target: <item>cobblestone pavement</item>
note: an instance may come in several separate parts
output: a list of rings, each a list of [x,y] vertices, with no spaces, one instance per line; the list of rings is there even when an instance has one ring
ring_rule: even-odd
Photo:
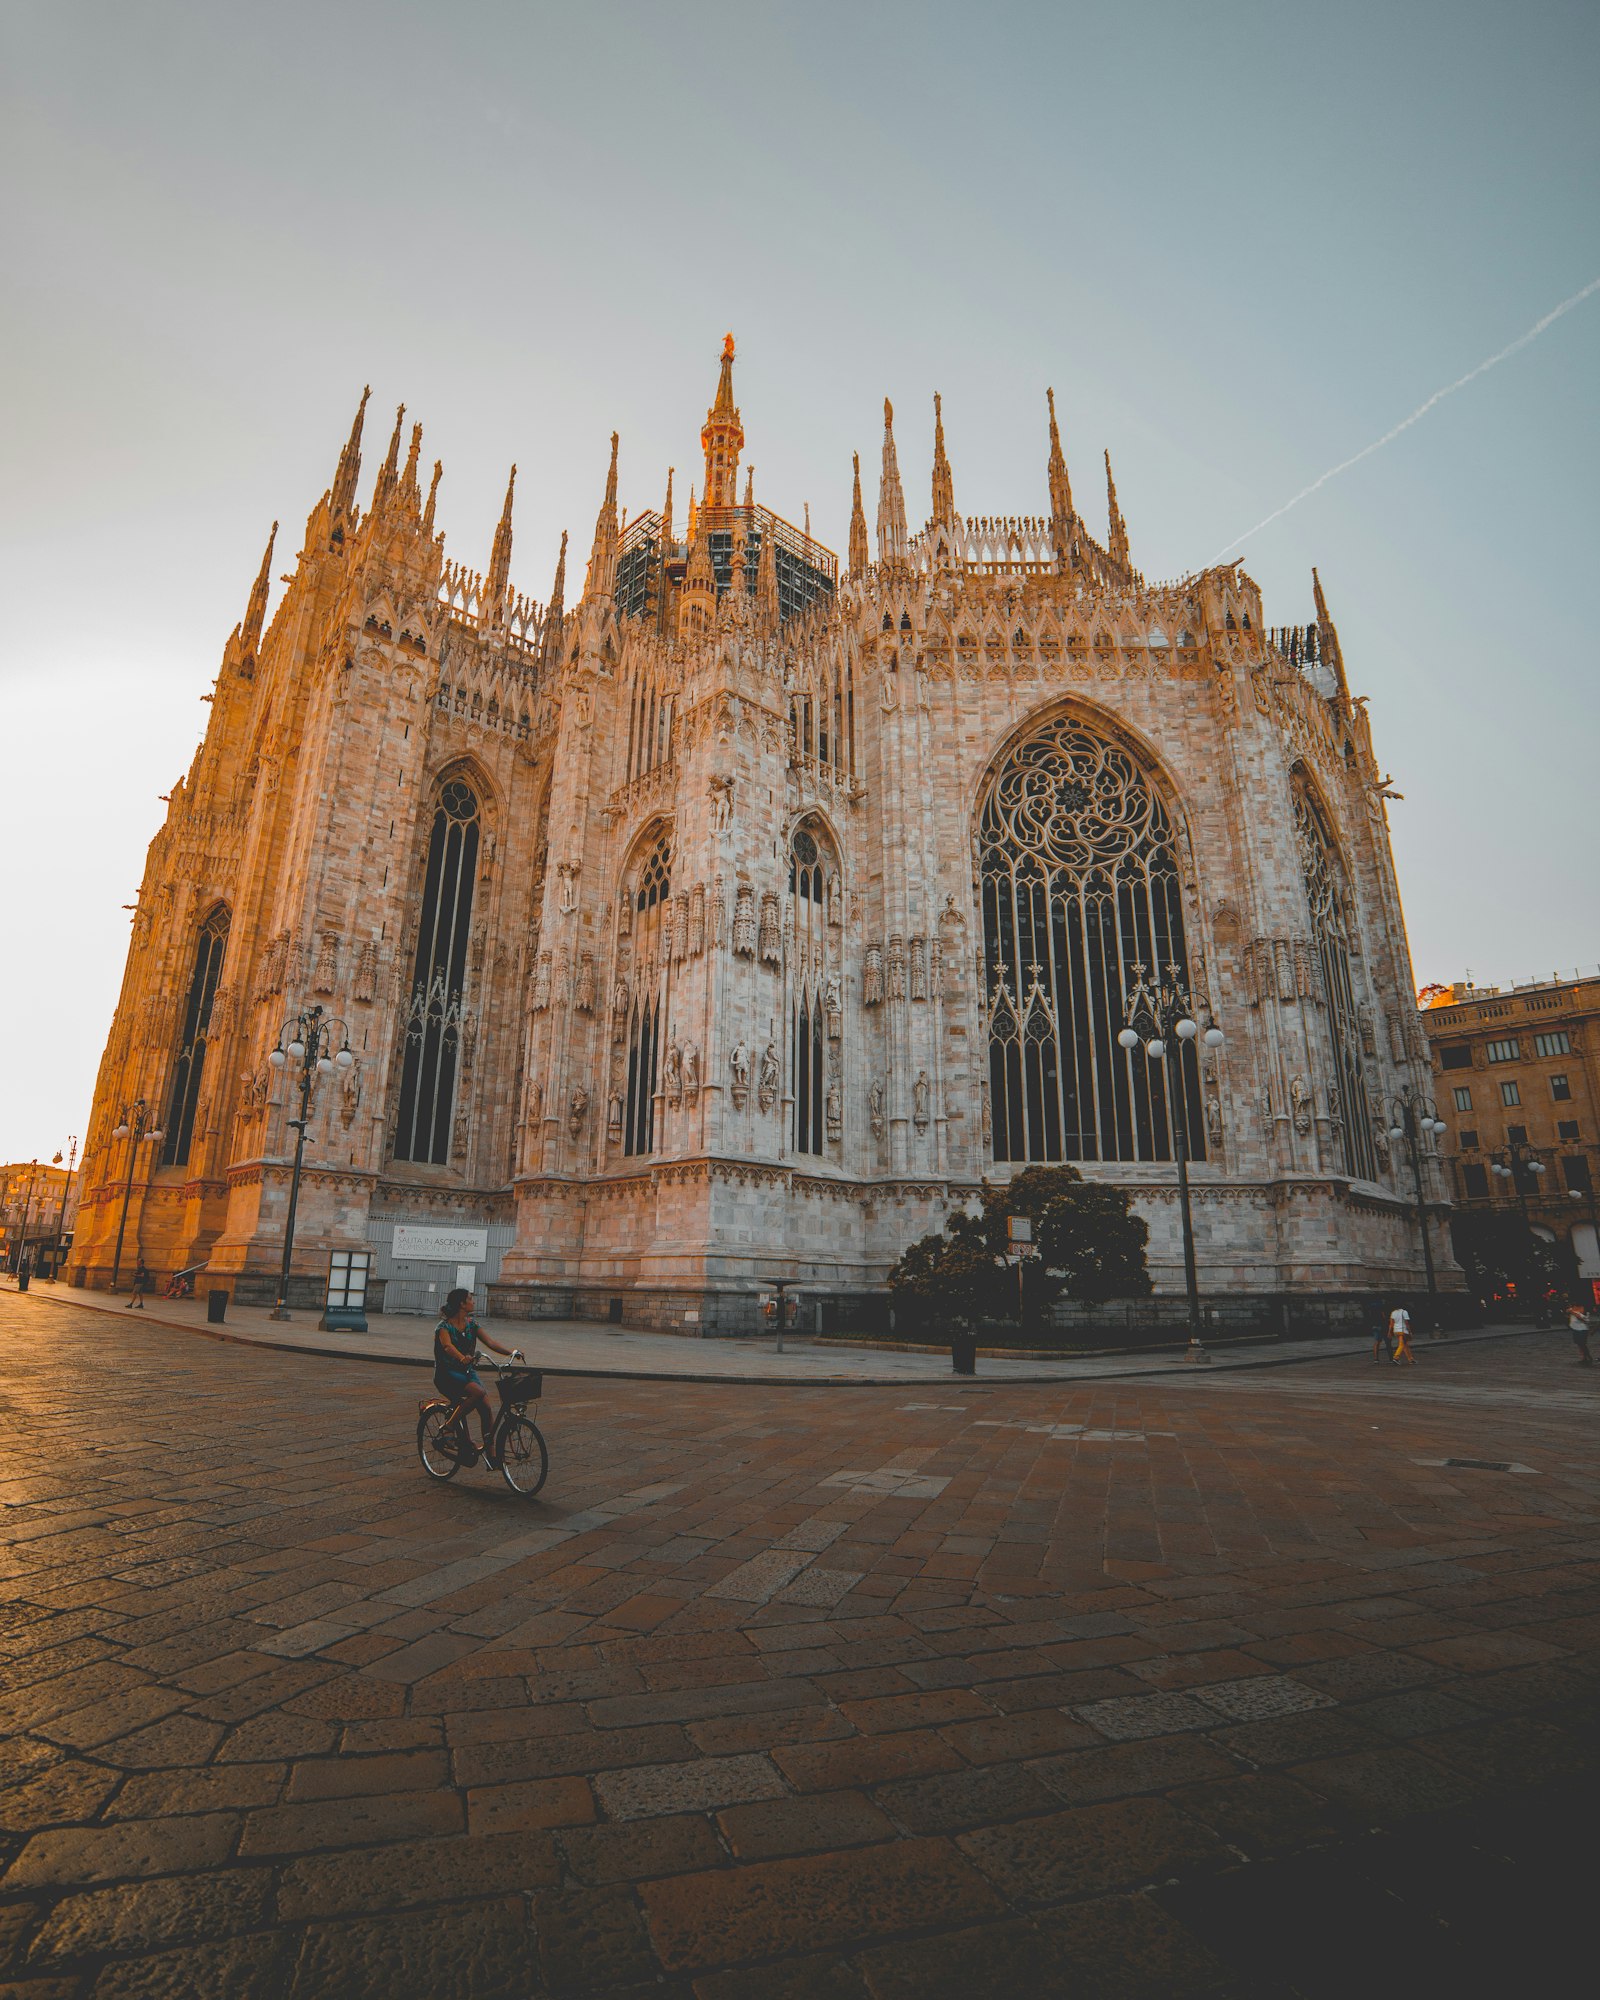
[[[557,1382],[542,1412],[554,1463],[546,1493],[527,1503],[479,1470],[434,1487],[414,1458],[415,1374],[199,1341],[91,1313],[11,1294],[0,1300],[7,1445],[0,1473],[0,2000],[188,2000],[645,1995],[681,2000],[983,2000],[983,1996],[1254,1996],[1551,1989],[1590,1896],[1593,1768],[1600,1759],[1600,1392],[1561,1334],[1433,1350],[1407,1376],[1349,1357],[1256,1375],[933,1390]]]

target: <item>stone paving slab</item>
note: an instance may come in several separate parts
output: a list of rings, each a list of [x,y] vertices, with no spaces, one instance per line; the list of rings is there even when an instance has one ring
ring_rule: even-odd
[[[1600,1719],[1600,1395],[1561,1335],[1439,1344],[1405,1377],[1323,1346],[1314,1366],[976,1384],[936,1399],[891,1385],[789,1381],[776,1409],[765,1384],[552,1380],[541,1416],[553,1449],[550,1485],[530,1504],[481,1473],[434,1486],[414,1458],[415,1377],[266,1347],[188,1341],[127,1315],[107,1367],[104,1307],[0,1293],[0,1383],[11,1420],[0,1499],[0,1990],[50,2000],[222,1995],[704,2000],[935,2000],[941,1993],[1271,1996],[1380,1989],[1379,1963],[1419,1990],[1469,1990],[1479,1969],[1548,1991],[1581,1952]]]

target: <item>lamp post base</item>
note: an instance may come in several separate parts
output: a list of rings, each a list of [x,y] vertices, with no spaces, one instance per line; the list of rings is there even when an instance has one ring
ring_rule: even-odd
[[[282,1307],[277,1307],[269,1314],[269,1318],[274,1321],[287,1321],[291,1320],[291,1314]]]

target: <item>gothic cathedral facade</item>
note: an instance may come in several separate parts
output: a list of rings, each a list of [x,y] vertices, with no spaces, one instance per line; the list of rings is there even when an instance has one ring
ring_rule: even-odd
[[[314,1078],[295,1236],[296,1294],[309,1302],[332,1251],[386,1240],[398,1222],[493,1230],[492,1310],[734,1332],[754,1326],[760,1286],[788,1277],[845,1316],[869,1310],[900,1250],[1022,1163],[1061,1160],[1130,1189],[1149,1224],[1157,1289],[1182,1288],[1174,1143],[1190,1152],[1201,1285],[1211,1296],[1349,1294],[1418,1284],[1422,1267],[1409,1167],[1385,1136],[1396,1094],[1428,1087],[1379,767],[1319,584],[1312,623],[1270,630],[1256,586],[1235,562],[1155,586],[1137,572],[1107,459],[1108,534],[1097,541],[1077,509],[1050,399],[1046,514],[980,518],[959,513],[936,399],[931,516],[910,533],[887,403],[874,548],[857,477],[845,561],[738,487],[744,440],[728,336],[689,507],[618,515],[617,439],[581,594],[568,610],[563,557],[543,606],[511,588],[512,490],[483,575],[448,562],[419,478],[420,429],[396,425],[367,510],[356,503],[364,402],[269,623],[272,545],[223,657],[205,738],[150,848],[121,995],[97,1082],[72,1268],[78,1283],[107,1284],[123,1232],[157,1273],[195,1267],[242,1299],[270,1297],[284,1238],[298,1091],[269,1055],[317,1007],[355,1060]],[[1183,982],[1223,1046],[1187,1043],[1170,1101],[1163,1066],[1118,1042],[1134,987],[1160,974]]]

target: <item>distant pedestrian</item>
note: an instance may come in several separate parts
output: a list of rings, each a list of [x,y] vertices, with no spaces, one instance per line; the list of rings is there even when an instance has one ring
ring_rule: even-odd
[[[126,1309],[145,1309],[145,1294],[150,1288],[153,1282],[152,1276],[141,1257],[137,1262],[135,1273],[132,1282],[132,1292]]]
[[[1415,1358],[1411,1348],[1411,1322],[1409,1313],[1404,1306],[1396,1306],[1389,1315],[1388,1331],[1393,1347],[1393,1361],[1396,1366],[1415,1365]]]
[[[1589,1346],[1589,1321],[1583,1309],[1574,1303],[1568,1312],[1568,1330],[1578,1353],[1578,1365],[1593,1366],[1593,1361]]]
[[[1374,1365],[1392,1357],[1392,1345],[1389,1328],[1389,1323],[1380,1308],[1375,1312],[1373,1334],[1373,1349],[1372,1358]]]

